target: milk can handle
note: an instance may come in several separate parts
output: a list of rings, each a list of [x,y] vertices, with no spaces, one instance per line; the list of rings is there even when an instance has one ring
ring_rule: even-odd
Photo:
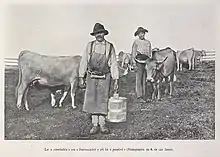
[[[118,93],[114,93],[113,96],[114,98],[118,99],[119,98],[119,94]]]
[[[119,79],[115,80],[114,85],[114,92],[113,97],[115,97],[115,98],[119,97],[118,90],[119,86],[118,83],[119,85],[119,80],[117,80]]]

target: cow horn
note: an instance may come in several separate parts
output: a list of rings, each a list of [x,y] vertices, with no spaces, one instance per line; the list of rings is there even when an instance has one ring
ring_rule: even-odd
[[[146,64],[147,62],[147,60],[139,60],[135,58],[135,61],[139,63]]]
[[[167,61],[165,60],[169,57],[168,56],[166,57],[161,61],[157,61],[158,64],[160,64],[164,62],[165,61]]]

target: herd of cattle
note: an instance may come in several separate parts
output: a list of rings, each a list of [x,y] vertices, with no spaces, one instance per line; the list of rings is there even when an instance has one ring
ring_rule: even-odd
[[[16,89],[17,107],[21,109],[23,103],[26,110],[29,110],[29,107],[27,99],[29,89],[32,87],[40,88],[43,87],[47,87],[51,92],[51,104],[53,107],[58,103],[59,107],[63,106],[63,102],[67,95],[70,90],[71,95],[72,105],[74,109],[76,108],[75,101],[75,94],[78,87],[78,72],[81,59],[81,56],[47,56],[25,50],[21,52],[18,59],[19,73],[19,78],[18,83]],[[172,96],[173,88],[173,83],[176,79],[176,71],[182,70],[182,64],[188,63],[189,67],[189,71],[195,69],[195,65],[197,61],[201,62],[202,57],[206,55],[204,50],[199,51],[192,48],[182,51],[175,51],[168,47],[160,50],[157,48],[152,49],[152,58],[144,60],[136,59],[132,60],[131,54],[125,53],[121,51],[118,56],[119,67],[126,68],[123,75],[127,75],[128,72],[134,70],[132,65],[133,61],[141,63],[146,65],[145,67],[147,74],[147,80],[153,85],[152,99],[161,99],[160,89],[160,85],[164,80],[166,83],[166,87],[165,94],[170,90],[169,95]],[[59,95],[62,94],[61,98],[58,100],[56,95]]]

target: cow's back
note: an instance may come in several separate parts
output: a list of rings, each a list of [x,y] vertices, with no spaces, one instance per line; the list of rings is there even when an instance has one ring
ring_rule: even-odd
[[[174,56],[175,51],[170,48],[165,48],[167,49],[160,50],[156,52],[153,54],[153,58],[157,60],[157,61],[161,61],[165,58],[167,57],[168,58],[164,61],[163,65],[164,64],[163,68],[163,72],[165,75],[169,75],[171,73],[175,70],[176,61],[175,54]]]
[[[81,58],[81,56],[52,56],[40,55],[40,54],[25,50],[20,53],[19,58],[19,65],[24,75],[27,75],[24,77],[28,77],[31,79],[30,80],[37,76],[38,75],[42,78],[48,79],[47,80],[49,85],[54,85],[64,83],[64,84],[68,84],[71,76],[78,75],[78,70]]]

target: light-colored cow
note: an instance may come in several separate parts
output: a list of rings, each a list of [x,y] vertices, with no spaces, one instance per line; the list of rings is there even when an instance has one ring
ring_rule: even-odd
[[[51,91],[57,91],[61,87],[65,90],[59,104],[60,108],[62,105],[62,103],[65,98],[70,88],[70,92],[71,90],[72,106],[74,108],[76,108],[74,101],[75,94],[78,84],[78,75],[79,65],[81,60],[81,56],[50,56],[40,55],[40,54],[25,50],[21,52],[18,59],[19,73],[19,79],[16,90],[17,106],[20,110],[24,102],[25,106],[25,110],[29,110],[28,102],[27,101],[27,97],[30,86],[35,86],[36,84],[48,87]],[[51,94],[51,103],[53,107],[55,104],[55,93],[53,92]]]
[[[195,48],[189,48],[191,49],[187,49],[183,51],[177,51],[176,53],[177,67],[177,71],[181,71],[183,70],[182,68],[182,64],[185,63],[189,64],[189,70],[193,70],[195,69],[195,65],[197,61],[201,62],[202,57],[205,56],[206,56],[206,54],[204,50],[200,51],[196,50],[193,49]]]
[[[152,99],[156,99],[156,94],[159,101],[161,98],[160,86],[162,83],[164,78],[166,83],[166,88],[165,92],[167,95],[169,90],[170,91],[169,93],[170,97],[172,96],[173,92],[173,81],[177,80],[176,79],[176,74],[175,76],[176,70],[175,52],[170,48],[166,48],[152,53],[152,58],[150,58],[146,60],[137,60],[136,58],[136,61],[140,63],[145,64],[145,68],[147,75],[147,81],[151,83],[153,86],[153,88]]]
[[[130,53],[126,53],[122,51],[120,51],[118,57],[118,62],[120,63],[120,67],[123,68],[125,68],[124,74],[122,75],[127,75],[129,71],[131,71],[133,69],[131,61],[131,54]]]

